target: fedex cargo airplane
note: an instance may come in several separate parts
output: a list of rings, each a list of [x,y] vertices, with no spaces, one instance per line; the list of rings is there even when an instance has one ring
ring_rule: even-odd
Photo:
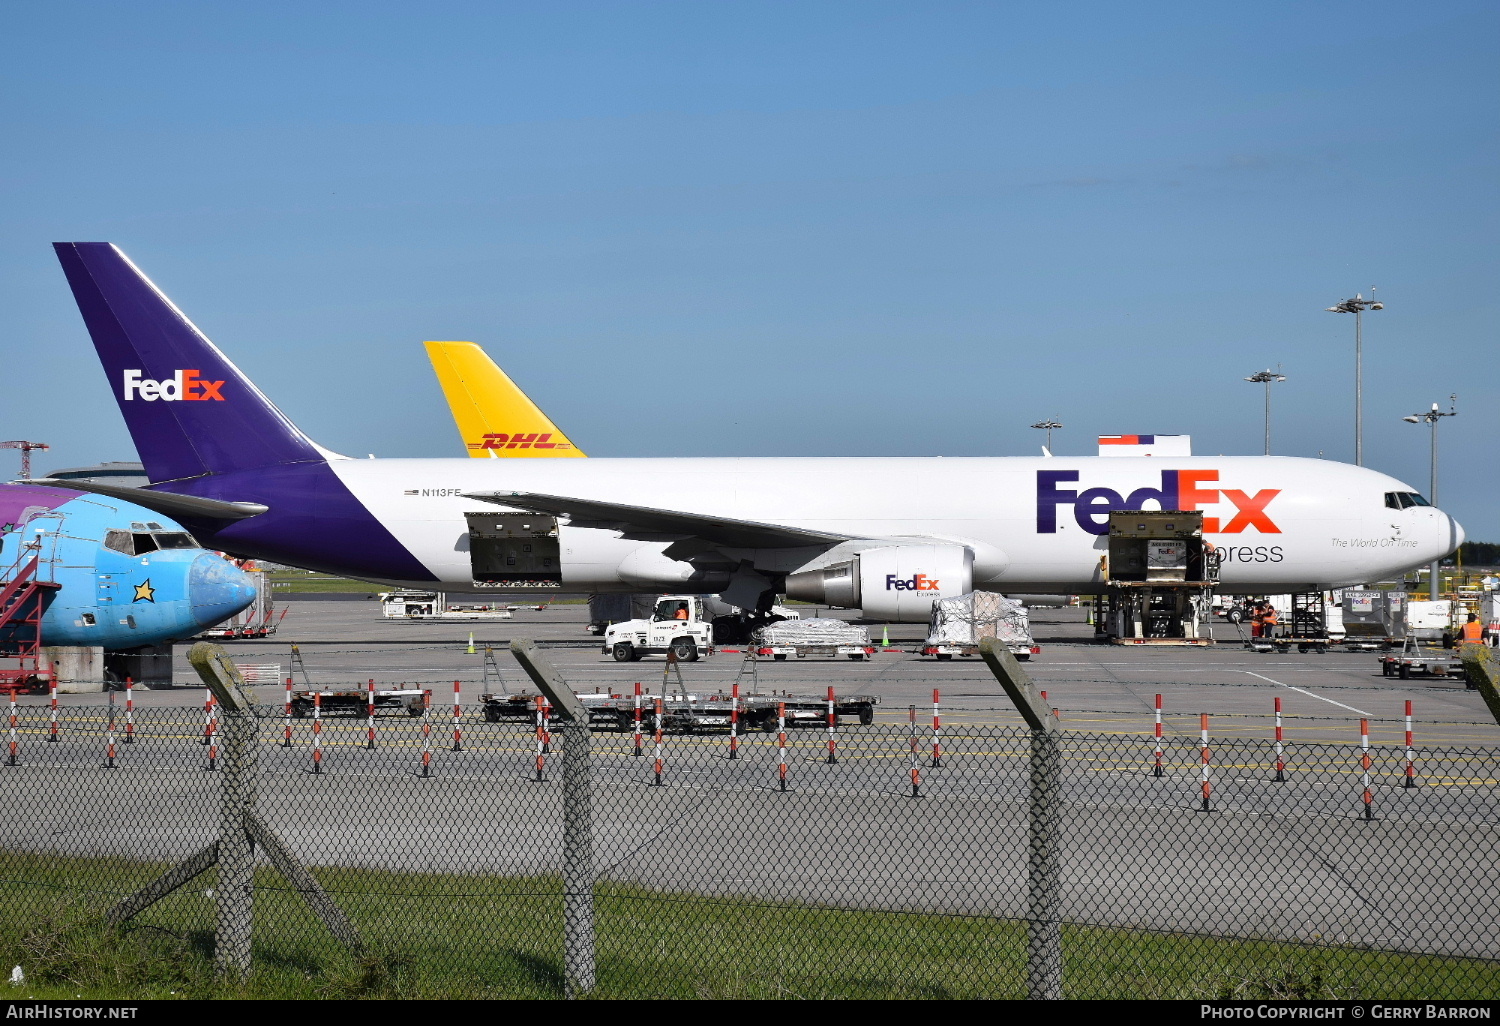
[[[205,544],[234,553],[388,584],[469,592],[497,589],[716,593],[741,608],[768,609],[776,593],[862,610],[869,617],[925,622],[933,601],[981,588],[1012,593],[1099,592],[1109,510],[1154,508],[1203,511],[1206,536],[1221,553],[1223,590],[1246,593],[1292,592],[1349,585],[1389,577],[1449,554],[1463,539],[1462,528],[1409,486],[1377,471],[1325,461],[1278,457],[1062,458],[827,458],[349,459],[305,437],[117,248],[107,243],[65,243],[55,247],[151,483],[145,490],[88,485],[183,521]]]

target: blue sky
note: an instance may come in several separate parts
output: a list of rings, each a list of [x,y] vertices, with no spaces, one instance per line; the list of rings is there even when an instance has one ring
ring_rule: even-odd
[[[1374,284],[1388,308],[1365,318],[1366,462],[1428,490],[1428,429],[1400,421],[1457,391],[1459,416],[1442,424],[1442,503],[1480,540],[1500,540],[1495,326],[1500,7],[1492,3],[423,3],[8,3],[1,55],[0,313],[7,384],[0,435],[53,443],[40,468],[135,456],[48,242],[115,241],[312,437],[351,455],[457,456],[460,445],[419,343],[430,338],[476,340],[592,455],[1030,455],[1042,439],[1028,424],[1054,416],[1058,453],[1092,454],[1097,433],[1191,432],[1198,453],[1260,453],[1263,392],[1241,378],[1279,364],[1290,380],[1275,387],[1274,451],[1352,460],[1353,323],[1323,308]]]

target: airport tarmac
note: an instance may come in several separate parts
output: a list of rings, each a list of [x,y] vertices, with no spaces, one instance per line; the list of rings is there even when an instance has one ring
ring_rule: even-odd
[[[1141,736],[1153,732],[1155,695],[1162,694],[1164,734],[1198,737],[1201,714],[1208,713],[1212,735],[1267,739],[1273,737],[1275,698],[1281,698],[1287,741],[1359,743],[1360,719],[1368,719],[1372,745],[1403,744],[1405,703],[1411,701],[1415,742],[1469,747],[1500,745],[1500,732],[1477,693],[1455,679],[1382,678],[1374,653],[1259,654],[1245,650],[1234,627],[1221,621],[1214,627],[1220,644],[1212,648],[1114,646],[1095,642],[1084,609],[1033,609],[1033,632],[1043,651],[1024,664],[1068,730]],[[299,648],[308,680],[317,685],[408,684],[433,689],[435,704],[451,703],[453,681],[459,681],[464,703],[476,702],[481,691],[523,691],[523,674],[506,649],[511,639],[535,638],[578,691],[630,692],[635,681],[659,693],[667,665],[661,657],[617,664],[585,630],[587,605],[569,604],[517,608],[511,621],[426,623],[382,619],[374,601],[292,599],[275,637],[224,643],[236,663],[279,666],[279,676],[293,674],[292,644]],[[841,695],[859,693],[879,697],[878,723],[905,722],[910,705],[930,719],[934,688],[940,692],[944,723],[1017,725],[1019,718],[982,662],[976,659],[935,660],[914,654],[926,627],[899,623],[888,628],[892,651],[879,650],[868,660],[755,660],[760,690],[822,695],[830,685]],[[738,679],[745,694],[755,686],[741,653],[721,651],[680,667],[690,693],[725,691]],[[201,704],[203,692],[179,645],[174,688],[135,692],[138,707]],[[62,696],[66,705],[99,705],[103,695]],[[503,680],[486,679],[485,651],[488,646]],[[262,700],[280,702],[281,688],[261,687]],[[22,704],[45,702],[45,697],[28,696]],[[883,628],[870,628],[878,644]],[[476,654],[467,652],[471,630]]]
[[[1069,730],[1064,749],[1060,913],[1073,922],[1491,957],[1500,956],[1500,930],[1475,910],[1487,907],[1500,880],[1492,855],[1499,807],[1495,760],[1500,731],[1462,684],[1381,678],[1372,654],[1257,656],[1231,643],[1215,649],[1125,649],[1096,643],[1080,609],[1034,611],[1040,654],[1027,665]],[[759,661],[761,691],[869,693],[883,700],[875,727],[840,726],[837,763],[828,763],[823,729],[790,731],[787,791],[777,787],[781,751],[775,734],[747,733],[733,761],[724,735],[665,738],[663,786],[655,786],[652,739],[637,758],[629,734],[598,731],[592,744],[597,856],[602,878],[687,893],[1020,917],[1025,909],[1027,742],[1023,733],[985,728],[1020,724],[981,662],[936,662],[903,651],[862,662]],[[467,654],[469,625],[383,621],[370,601],[294,601],[277,638],[226,645],[239,664],[288,664],[293,641],[316,684],[413,683],[435,690],[429,719],[381,716],[372,747],[363,716],[325,720],[315,775],[311,720],[293,719],[285,748],[277,687],[259,689],[272,714],[261,723],[259,809],[304,861],[424,872],[528,874],[555,871],[559,853],[561,757],[552,753],[536,781],[537,736],[527,723],[487,723],[467,704],[460,751],[451,746],[451,682],[458,678],[466,704],[478,699],[487,643],[511,691],[521,690],[521,671],[502,643],[536,637],[578,691],[661,685],[663,660],[616,664],[584,630],[584,605],[517,610],[514,620],[474,625],[476,655]],[[58,741],[47,740],[45,697],[23,697],[20,760],[0,774],[0,792],[14,810],[3,840],[12,850],[124,856],[150,864],[179,859],[211,840],[217,779],[203,735],[203,688],[183,685],[135,694],[135,743],[127,745],[119,702],[112,736],[101,719],[101,694],[64,696]],[[744,657],[722,652],[681,668],[689,690],[709,693],[734,681]],[[1212,811],[1201,810],[1199,713],[1213,724]],[[1283,698],[1289,763],[1285,781],[1273,776],[1270,709]],[[1416,786],[1404,787],[1403,702],[1415,708]],[[1164,694],[1164,771],[1151,772],[1154,694]],[[943,693],[943,761],[931,764],[932,689]],[[1359,713],[1370,712],[1373,765],[1362,784]],[[902,624],[890,637],[911,647],[922,627]],[[1361,816],[1360,789],[1373,790],[1374,815]],[[918,730],[908,735],[906,708],[918,705]],[[921,798],[911,794],[911,769],[920,768]]]

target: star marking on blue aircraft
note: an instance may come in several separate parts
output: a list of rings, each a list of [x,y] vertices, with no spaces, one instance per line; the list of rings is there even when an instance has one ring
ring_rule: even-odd
[[[150,578],[142,583],[134,586],[135,594],[132,602],[146,601],[154,603],[154,597],[155,589],[151,587]]]

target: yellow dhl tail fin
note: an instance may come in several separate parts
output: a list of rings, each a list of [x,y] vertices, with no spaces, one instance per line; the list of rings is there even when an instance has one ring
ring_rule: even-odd
[[[581,457],[585,456],[475,343],[458,341],[429,341],[424,344],[469,455],[478,458],[523,457]]]

